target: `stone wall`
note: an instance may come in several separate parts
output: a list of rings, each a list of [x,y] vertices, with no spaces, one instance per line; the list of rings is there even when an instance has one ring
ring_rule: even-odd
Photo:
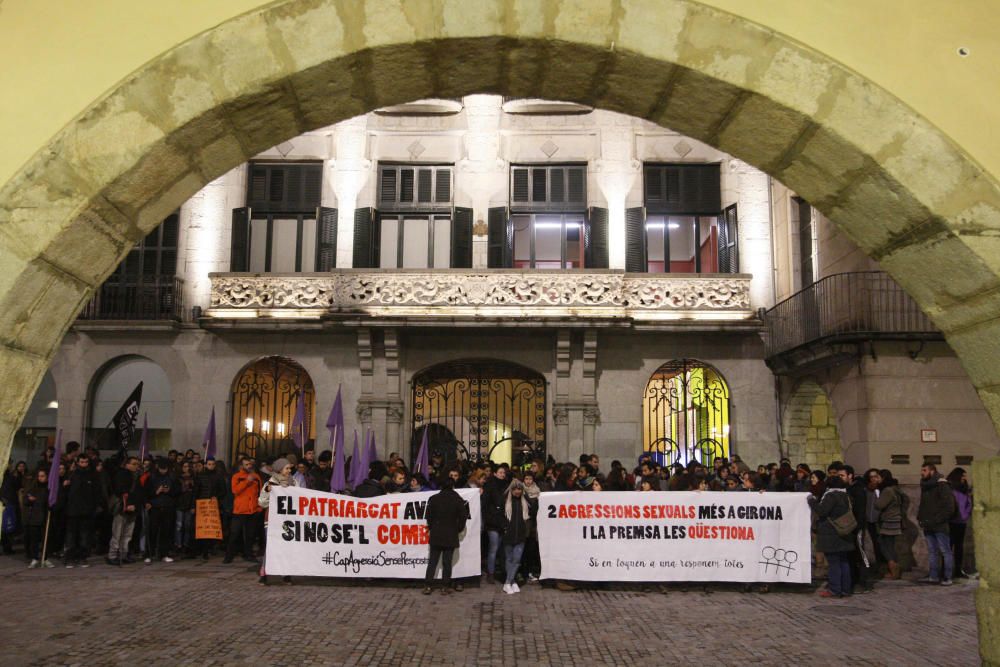
[[[994,667],[1000,664],[1000,560],[997,556],[1000,552],[1000,457],[977,462],[973,467],[974,503],[972,525],[975,536],[975,553],[980,577],[976,597],[979,628],[980,650],[984,665]]]

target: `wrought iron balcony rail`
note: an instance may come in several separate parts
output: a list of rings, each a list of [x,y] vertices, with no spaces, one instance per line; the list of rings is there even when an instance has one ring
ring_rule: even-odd
[[[610,270],[571,271],[515,270],[375,270],[347,269],[327,273],[289,274],[211,273],[211,303],[205,317],[223,319],[253,318],[314,319],[336,315],[357,315],[371,317],[463,318],[541,317],[546,318],[616,318],[636,320],[752,320],[754,316],[749,297],[750,274],[631,274]]]
[[[768,358],[818,342],[847,342],[870,339],[940,338],[941,334],[912,298],[885,272],[858,272],[831,275],[818,281],[776,305],[765,313]]]
[[[182,317],[182,280],[172,275],[147,276],[126,280],[109,279],[99,287],[90,301],[79,315],[79,320],[92,321],[119,320],[173,320],[180,321]]]

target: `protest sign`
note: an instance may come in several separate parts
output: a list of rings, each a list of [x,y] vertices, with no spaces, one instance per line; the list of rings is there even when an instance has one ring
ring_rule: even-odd
[[[425,573],[429,551],[427,526],[424,515],[428,499],[437,492],[420,492],[361,498],[300,488],[274,486],[272,490],[269,506],[266,559],[267,573],[276,575],[393,578],[422,578]],[[453,578],[479,576],[481,570],[479,489],[456,489],[473,510],[453,559]]]
[[[217,498],[196,499],[195,530],[195,539],[202,540],[200,539],[222,540],[223,536],[218,503]]]
[[[804,493],[664,492],[557,492],[540,494],[538,528],[543,578],[597,581],[709,581],[809,583],[811,579],[810,540],[810,510]]]

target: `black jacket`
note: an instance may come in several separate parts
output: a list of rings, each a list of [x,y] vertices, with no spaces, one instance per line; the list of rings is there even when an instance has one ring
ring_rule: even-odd
[[[852,504],[852,509],[856,520],[859,526],[865,526],[867,522],[866,516],[867,498],[867,494],[866,485],[861,477],[855,479],[847,490],[847,492]]]
[[[201,500],[215,498],[219,501],[221,508],[221,503],[227,494],[226,484],[218,470],[212,471],[204,470],[196,476],[194,486],[194,496],[196,500]]]
[[[26,526],[44,526],[46,517],[48,513],[48,499],[49,491],[47,485],[40,486],[34,484],[26,490],[24,496],[24,511],[23,520]]]
[[[511,515],[509,519],[504,515],[506,523],[505,529],[502,540],[505,545],[515,545],[524,543],[527,539],[529,532],[529,521],[524,518],[525,510],[525,505],[529,502],[526,497],[517,498],[511,495]],[[530,504],[528,508],[530,511]]]
[[[180,492],[180,486],[178,482],[169,472],[165,474],[160,474],[159,470],[154,470],[146,481],[145,486],[143,490],[145,501],[155,508],[168,509],[174,509],[176,506],[176,499]],[[161,486],[167,489],[164,493],[156,493]]]
[[[325,470],[316,465],[307,472],[307,482],[310,489],[330,492],[330,483],[332,475],[332,468],[328,466]]]
[[[126,505],[134,506],[137,509],[143,505],[142,488],[139,480],[140,478],[139,473],[134,473],[124,468],[119,468],[115,473],[112,483],[112,491],[114,495],[121,499],[121,506],[119,511],[123,512]]]
[[[510,483],[508,479],[502,480],[492,477],[484,484],[482,497],[483,521],[487,531],[504,532],[507,522],[504,509],[505,499],[505,492]]]
[[[854,551],[855,545],[853,537],[841,537],[831,521],[849,512],[849,502],[847,493],[839,489],[829,489],[824,494],[821,500],[817,500],[813,495],[808,497],[809,504],[816,512],[818,519],[816,534],[816,550],[825,553]]]
[[[94,517],[102,503],[103,495],[99,478],[96,472],[90,469],[84,470],[77,468],[70,477],[70,485],[68,491],[66,514],[70,517]]]
[[[354,490],[354,496],[364,498],[375,497],[385,495],[385,492],[382,486],[375,480],[371,479],[367,479]],[[325,490],[329,490],[329,486],[327,486]]]
[[[925,532],[949,532],[948,522],[955,513],[957,505],[950,484],[939,474],[928,480],[921,480],[921,498],[917,516],[918,523]]]
[[[429,530],[429,546],[445,549],[459,548],[460,534],[464,529],[467,521],[470,517],[468,505],[454,489],[445,489],[431,496],[427,504],[425,515]]]

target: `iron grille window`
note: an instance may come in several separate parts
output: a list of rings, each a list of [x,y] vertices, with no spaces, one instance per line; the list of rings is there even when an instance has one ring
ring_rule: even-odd
[[[516,466],[524,465],[534,457],[545,457],[546,402],[546,385],[544,377],[532,370],[512,363],[492,360],[461,360],[437,365],[418,374],[413,378],[411,454],[415,459],[425,428],[431,453],[441,455],[447,461],[459,458],[509,463]]]
[[[643,451],[652,452],[660,458],[663,464],[678,462],[686,465],[689,461],[696,460],[710,467],[716,457],[729,457],[732,439],[730,424],[731,409],[729,388],[724,378],[714,367],[694,359],[678,359],[662,365],[649,380],[643,398]]]
[[[322,163],[251,163],[249,167],[247,206],[260,213],[296,212],[305,213],[315,212],[316,208],[320,206],[322,189]]]
[[[511,209],[516,212],[549,211],[585,211],[587,203],[586,182],[586,165],[515,165],[511,167],[510,196]]]
[[[385,164],[378,167],[378,208],[382,211],[400,212],[407,211],[449,209],[452,204],[452,167],[448,165],[409,165]]]

